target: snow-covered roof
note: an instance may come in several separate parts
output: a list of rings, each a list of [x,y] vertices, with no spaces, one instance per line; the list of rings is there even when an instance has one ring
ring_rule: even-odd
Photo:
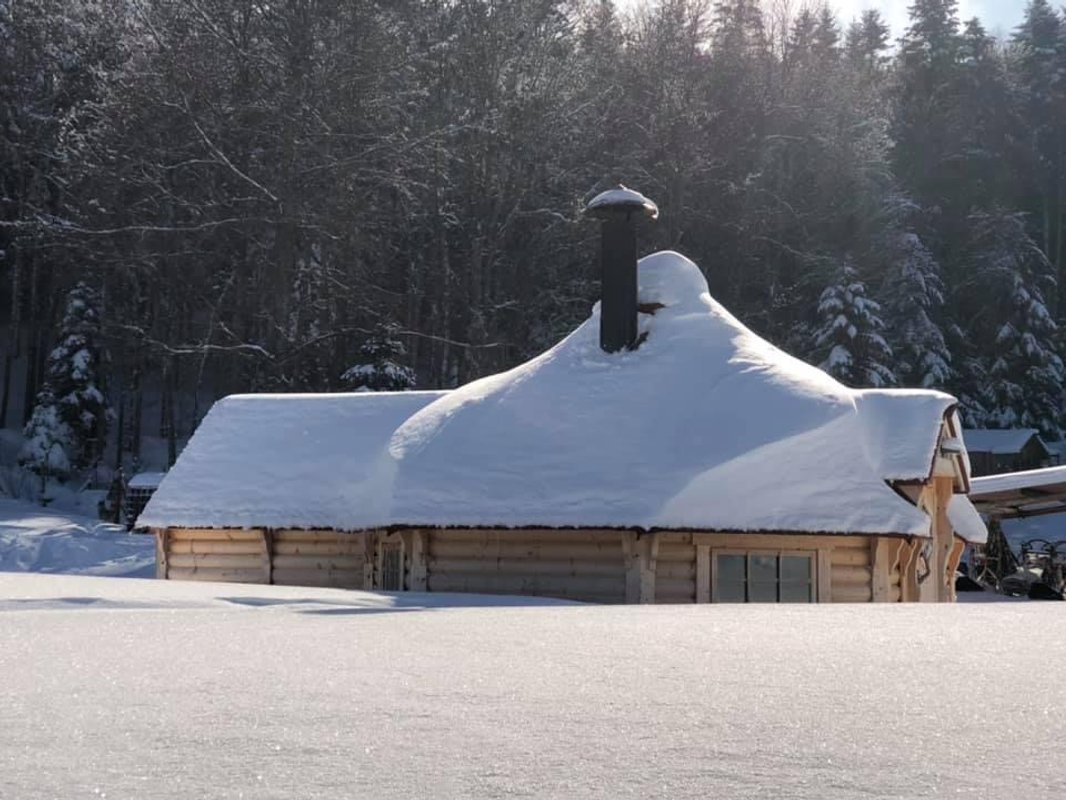
[[[640,260],[639,302],[662,305],[654,315],[641,315],[641,331],[648,336],[637,350],[606,354],[598,345],[599,310],[555,347],[512,370],[476,381],[446,394],[238,397],[223,400],[204,422],[138,522],[147,526],[327,526],[350,530],[392,525],[498,527],[597,527],[929,535],[929,517],[890,487],[889,481],[921,481],[929,477],[943,421],[956,400],[934,391],[852,390],[752,333],[710,297],[704,276],[691,260],[667,251]]]
[[[982,518],[968,497],[964,495],[953,495],[950,499],[946,510],[949,522],[957,535],[970,544],[987,544],[988,535],[987,528]]]
[[[928,478],[944,414],[956,404],[948,394],[918,390],[902,392],[853,390],[757,337],[710,297],[704,276],[692,262],[675,252],[661,252],[640,260],[639,301],[664,307],[640,320],[647,339],[636,351],[607,354],[598,347],[599,311],[555,347],[513,370],[465,385],[412,416],[394,434],[389,450],[396,466],[390,522],[397,524],[487,526],[583,526],[736,530],[929,534],[929,518],[893,490],[885,481]]]
[[[391,434],[404,419],[443,395],[442,391],[385,393],[233,395],[215,403],[137,520],[137,527],[285,527],[353,529],[356,516],[368,514],[367,505],[379,506],[388,491],[386,471],[380,469],[379,461],[387,460],[386,448]]]
[[[967,450],[972,453],[988,453],[1002,455],[1019,453],[1034,435],[1044,445],[1039,436],[1039,431],[1035,429],[964,429],[963,434]]]
[[[128,481],[128,488],[154,489],[158,487],[165,475],[163,472],[143,472],[135,475]]]

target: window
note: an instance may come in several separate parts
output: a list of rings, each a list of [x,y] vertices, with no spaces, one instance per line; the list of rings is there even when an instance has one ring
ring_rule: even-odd
[[[712,584],[714,601],[726,603],[771,603],[794,602],[809,603],[815,601],[815,577],[814,558],[812,553],[767,552],[752,551],[748,552],[718,552],[714,554]]]

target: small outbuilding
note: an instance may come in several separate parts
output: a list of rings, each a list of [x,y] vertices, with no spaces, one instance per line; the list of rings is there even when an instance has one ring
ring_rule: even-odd
[[[965,429],[964,436],[974,477],[1051,467],[1058,464],[1058,454],[1045,443],[1036,429]]]
[[[372,589],[527,594],[612,603],[952,601],[955,572],[966,542],[983,542],[986,528],[966,496],[971,478],[954,397],[923,390],[853,390],[756,336],[711,297],[700,269],[679,253],[660,252],[636,262],[630,216],[653,213],[654,205],[627,190],[615,190],[595,211],[605,214],[604,296],[587,321],[548,351],[513,369],[446,392],[331,395],[249,395],[226,398],[214,406],[138,520],[157,534],[159,577],[341,586]]]

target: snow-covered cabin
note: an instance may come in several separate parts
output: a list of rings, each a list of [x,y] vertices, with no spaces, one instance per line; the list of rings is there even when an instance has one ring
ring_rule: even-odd
[[[138,520],[157,534],[160,577],[334,585],[358,588],[531,594],[604,602],[833,601],[944,601],[954,599],[954,573],[966,541],[981,542],[985,528],[968,500],[969,468],[953,397],[931,390],[853,390],[756,336],[713,299],[698,266],[675,252],[660,252],[639,261],[639,347],[606,353],[599,343],[600,307],[563,341],[528,362],[445,393],[233,396],[216,403]]]

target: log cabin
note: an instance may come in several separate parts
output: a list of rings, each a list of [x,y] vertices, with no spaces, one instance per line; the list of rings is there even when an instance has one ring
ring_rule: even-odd
[[[158,577],[169,579],[238,581],[380,590],[525,594],[604,603],[833,602],[952,601],[956,568],[966,543],[981,543],[987,531],[967,497],[970,472],[954,397],[936,391],[852,389],[757,337],[711,297],[701,269],[679,253],[660,252],[636,261],[634,244],[605,241],[622,233],[604,223],[604,260],[632,253],[632,272],[613,287],[605,262],[603,296],[588,320],[548,351],[506,372],[445,392],[232,396],[216,403],[137,521],[156,535]],[[609,198],[631,218],[650,206],[642,195]]]

